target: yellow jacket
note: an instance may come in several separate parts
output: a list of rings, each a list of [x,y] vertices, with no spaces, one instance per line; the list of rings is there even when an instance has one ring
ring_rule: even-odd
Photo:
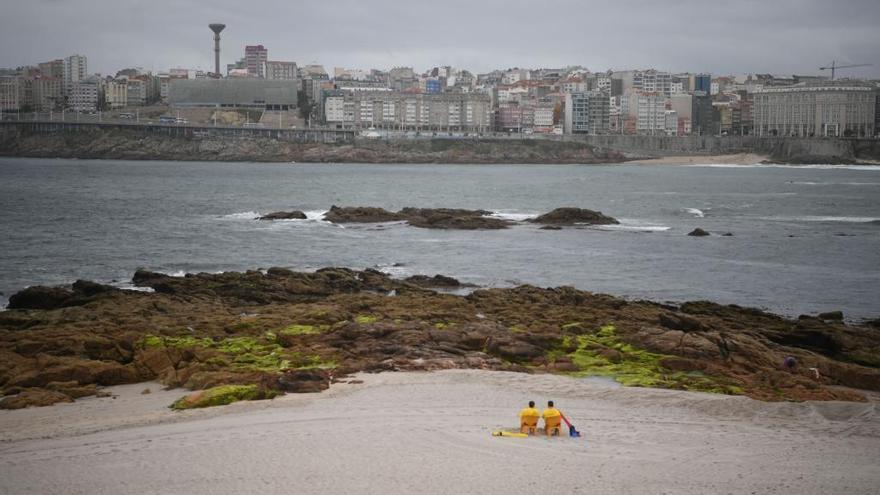
[[[540,414],[538,410],[534,408],[529,407],[522,409],[519,414],[519,416],[521,419],[525,417],[530,417],[539,418]]]
[[[555,408],[548,408],[543,411],[542,417],[545,421],[549,418],[557,418],[561,416],[561,414],[559,410]]]

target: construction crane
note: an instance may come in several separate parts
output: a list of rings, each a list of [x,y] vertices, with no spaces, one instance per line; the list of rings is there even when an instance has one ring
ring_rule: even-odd
[[[862,67],[872,66],[872,64],[864,64],[842,65],[837,65],[836,61],[832,61],[831,65],[827,67],[820,67],[819,70],[831,70],[831,80],[835,80],[835,70],[840,69]]]

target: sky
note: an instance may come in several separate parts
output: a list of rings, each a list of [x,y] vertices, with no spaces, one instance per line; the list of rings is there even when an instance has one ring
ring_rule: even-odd
[[[860,63],[874,66],[841,71],[839,75],[880,78],[880,0],[615,0],[405,0],[4,0],[0,22],[0,67],[17,67],[78,54],[87,55],[89,72],[109,74],[130,66],[158,72],[174,67],[213,70],[213,36],[206,24],[217,22],[228,25],[221,35],[221,67],[242,57],[246,44],[264,44],[270,59],[322,64],[332,74],[333,67],[386,69],[406,65],[419,72],[447,64],[477,73],[513,67],[535,68],[580,65],[594,71],[654,68],[674,72],[708,72],[719,75],[757,73],[810,75],[835,60],[840,64]]]

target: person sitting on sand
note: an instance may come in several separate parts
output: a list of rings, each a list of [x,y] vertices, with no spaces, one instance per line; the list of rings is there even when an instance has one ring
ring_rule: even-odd
[[[539,411],[535,407],[535,402],[529,400],[528,407],[521,410],[519,414],[521,427],[520,431],[521,433],[534,434],[536,433],[537,426],[540,415]]]
[[[560,434],[561,414],[559,410],[554,407],[554,403],[552,400],[548,402],[547,408],[543,411],[542,415],[545,425],[545,434],[548,436],[554,435],[558,436]]]

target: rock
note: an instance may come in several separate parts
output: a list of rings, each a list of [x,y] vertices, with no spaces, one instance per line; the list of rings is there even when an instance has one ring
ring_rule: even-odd
[[[734,236],[733,233],[729,232],[725,233],[721,235],[725,237],[730,237]]]
[[[307,219],[306,214],[301,211],[295,210],[287,212],[281,211],[269,213],[269,214],[259,217],[258,220],[286,220],[297,219],[302,220]]]
[[[315,369],[311,370],[297,370],[289,371],[281,375],[278,379],[278,383],[279,387],[282,391],[296,393],[312,393],[319,392],[328,388],[330,384],[330,377],[328,372],[320,369]]]
[[[619,224],[619,221],[600,212],[587,209],[568,207],[564,207],[555,209],[548,213],[539,216],[531,221],[535,223],[557,225],[572,225],[577,224],[600,225]]]
[[[76,292],[88,296],[93,296],[106,293],[114,292],[120,290],[115,287],[109,285],[105,285],[90,281],[84,280],[78,280],[72,285],[72,289]]]
[[[705,328],[700,321],[692,317],[668,313],[661,313],[659,317],[659,321],[661,325],[667,328],[689,332],[701,331]]]
[[[547,225],[540,227],[540,230],[562,230],[562,227],[554,225]]]
[[[707,236],[711,235],[710,233],[706,231],[701,228],[697,228],[686,235],[691,236]]]
[[[340,207],[333,205],[330,209],[324,216],[324,220],[334,223],[373,223],[388,222],[404,220],[402,215],[388,211],[382,208],[372,207]]]
[[[65,306],[74,296],[73,292],[67,289],[54,287],[34,286],[22,290],[10,296],[8,304],[8,309],[56,309]]]
[[[235,402],[247,400],[256,400],[269,399],[274,397],[275,393],[271,391],[263,390],[257,385],[223,385],[190,394],[174,402],[170,407],[176,410],[210,407],[221,405],[227,405]]]
[[[146,388],[142,390],[141,393],[143,395],[151,394],[151,390],[150,388]]]
[[[487,229],[503,229],[508,227],[511,222],[502,219],[486,216],[492,213],[484,210],[474,210],[439,208],[434,209],[428,208],[418,208],[406,207],[398,213],[406,219],[409,225],[421,228],[446,229],[474,230]]]
[[[0,401],[0,409],[20,409],[28,407],[41,407],[63,402],[73,402],[72,398],[65,394],[60,392],[36,388],[27,388],[15,396],[7,397]]]
[[[823,320],[838,321],[842,321],[844,318],[842,311],[833,311],[820,313],[817,317]]]
[[[431,277],[424,275],[414,275],[403,280],[406,282],[420,287],[433,288],[437,287],[450,288],[454,288],[466,286],[471,287],[474,285],[468,284],[463,284],[454,278],[441,275],[438,274]]]

